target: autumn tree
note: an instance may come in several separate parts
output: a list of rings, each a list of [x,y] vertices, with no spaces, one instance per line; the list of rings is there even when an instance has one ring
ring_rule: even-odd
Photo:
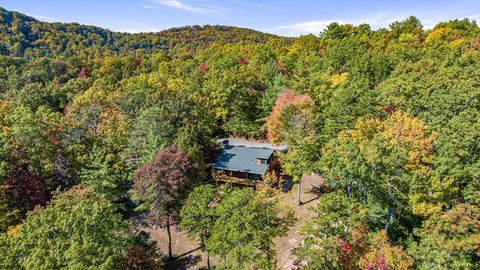
[[[296,254],[304,266],[303,269],[358,269],[357,262],[363,254],[367,245],[365,228],[367,219],[369,218],[369,211],[366,206],[346,196],[339,192],[326,194],[320,197],[317,206],[314,210],[315,214],[311,222],[307,223],[303,229],[302,234],[305,238],[303,244],[296,250]]]
[[[168,255],[171,260],[172,256],[171,239],[170,229],[171,225],[177,218],[188,189],[196,180],[197,171],[196,167],[185,152],[173,145],[162,150],[150,161],[141,166],[133,175],[134,183],[133,188],[137,197],[137,201],[141,204],[139,209],[148,209],[149,219],[154,226],[166,227],[169,238],[168,249],[169,253]]]
[[[412,257],[404,250],[402,246],[396,246],[389,242],[386,232],[382,230],[373,237],[372,242],[367,253],[366,252],[359,262],[359,267],[362,269],[372,270],[393,269],[404,270],[413,269],[414,261]]]
[[[479,266],[479,255],[480,248],[479,239],[480,227],[479,218],[480,210],[476,205],[460,204],[447,211],[433,215],[423,222],[420,228],[415,229],[414,234],[419,238],[419,242],[414,242],[410,245],[409,250],[415,260],[418,269],[477,269]]]
[[[279,119],[284,109],[291,105],[299,107],[305,106],[311,102],[311,98],[295,93],[291,90],[287,89],[276,98],[272,111],[267,119],[266,125],[267,127],[267,138],[272,142],[278,142],[282,141],[281,134],[279,134],[277,130],[281,124]]]
[[[80,95],[76,96],[71,105],[66,108],[65,117],[68,124],[65,134],[67,144],[66,151],[69,156],[73,157],[78,180],[84,185],[91,187],[97,192],[103,194],[112,200],[122,200],[129,186],[129,175],[132,171],[127,165],[125,151],[125,147],[130,131],[130,125],[127,118],[115,105],[113,100],[117,95],[104,89],[92,87]]]
[[[414,212],[421,214],[424,208],[420,206],[422,200],[414,200],[416,192],[424,192],[435,187],[428,185],[436,181],[422,183],[426,180],[415,180],[414,176],[417,172],[426,174],[428,178],[435,179],[429,172],[428,162],[432,155],[434,137],[425,125],[419,120],[399,111],[390,116],[385,121],[375,119],[358,121],[355,129],[340,133],[337,139],[333,140],[324,147],[322,158],[320,162],[327,184],[334,188],[344,190],[347,195],[366,200],[370,198],[382,203],[387,209],[387,217],[384,228],[388,231],[394,209],[398,211],[407,205],[412,198]],[[449,202],[433,200],[435,204],[445,205]],[[426,185],[425,189],[415,189],[416,184]],[[441,192],[448,192],[448,188],[444,186]]]
[[[9,103],[3,103],[0,119],[1,128],[0,135],[0,140],[3,146],[0,152],[1,159],[0,164],[0,200],[5,203],[2,208],[6,210],[5,216],[10,224],[2,224],[2,230],[9,226],[19,222],[19,218],[24,218],[27,211],[31,210],[37,205],[44,205],[48,200],[51,192],[61,186],[58,167],[58,155],[61,150],[61,143],[62,129],[60,125],[60,114],[42,106],[35,111],[27,107],[14,107]]]
[[[132,236],[132,239],[128,248],[123,265],[123,269],[128,270],[151,270],[162,269],[163,265],[163,258],[161,253],[156,246],[156,242],[150,239],[150,235],[143,231],[141,231],[136,234]]]
[[[298,197],[298,205],[301,206],[301,178],[303,174],[312,172],[312,168],[314,163],[318,157],[317,139],[314,121],[315,117],[313,111],[314,106],[310,97],[294,93],[290,90],[286,90],[278,97],[274,106],[272,112],[267,120],[267,136],[269,140],[275,143],[283,143],[287,145],[288,149],[287,153],[281,154],[280,157],[282,168],[287,174],[292,176],[297,185]]]

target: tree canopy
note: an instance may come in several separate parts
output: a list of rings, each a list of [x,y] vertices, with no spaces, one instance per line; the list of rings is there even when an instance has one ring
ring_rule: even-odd
[[[321,32],[294,38],[282,37],[242,28],[219,26],[191,26],[152,33],[129,34],[73,23],[49,23],[0,8],[0,204],[0,266],[10,269],[74,268],[81,269],[155,268],[161,263],[152,243],[128,228],[135,227],[125,222],[145,211],[156,226],[167,227],[180,218],[180,226],[219,262],[218,266],[274,268],[274,240],[286,231],[277,198],[261,197],[258,191],[204,186],[211,165],[218,153],[217,139],[228,136],[269,141],[274,144],[285,144],[289,151],[279,155],[280,176],[289,175],[300,187],[302,175],[316,173],[323,178],[327,193],[320,196],[301,235],[305,240],[295,251],[298,267],[308,269],[478,269],[479,250],[478,210],[480,198],[480,29],[476,22],[467,19],[442,22],[429,29],[413,16],[381,29],[374,29],[367,24],[355,25],[332,23]]]

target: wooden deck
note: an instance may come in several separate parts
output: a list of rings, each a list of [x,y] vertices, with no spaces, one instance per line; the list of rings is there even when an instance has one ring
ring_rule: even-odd
[[[215,182],[229,183],[234,184],[246,186],[250,186],[255,187],[258,183],[262,182],[260,181],[252,180],[228,176],[226,175],[220,175],[216,174],[218,175],[213,175],[213,178]]]

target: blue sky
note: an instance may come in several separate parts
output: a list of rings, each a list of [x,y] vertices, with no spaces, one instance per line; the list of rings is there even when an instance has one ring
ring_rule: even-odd
[[[117,31],[134,32],[151,32],[179,26],[212,24],[229,25],[251,28],[262,31],[289,36],[295,36],[311,33],[318,34],[325,26],[334,21],[353,24],[369,23],[373,28],[387,27],[391,22],[404,19],[410,15],[417,16],[426,28],[430,28],[440,21],[445,21],[457,18],[469,18],[480,22],[480,0],[406,0],[402,1],[378,0],[295,0],[176,0],[18,0],[0,0],[0,6],[10,10],[22,12],[43,21],[78,22],[82,24],[94,25]]]

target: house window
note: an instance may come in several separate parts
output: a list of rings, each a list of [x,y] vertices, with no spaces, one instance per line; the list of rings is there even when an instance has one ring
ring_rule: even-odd
[[[227,175],[232,176],[234,176],[234,172],[229,170],[227,170]]]
[[[248,173],[247,177],[249,178],[247,179],[254,180],[260,180],[260,175],[258,174],[254,174]]]
[[[257,162],[260,166],[260,164],[264,165],[267,164],[267,160],[265,159],[263,159],[259,158]]]

